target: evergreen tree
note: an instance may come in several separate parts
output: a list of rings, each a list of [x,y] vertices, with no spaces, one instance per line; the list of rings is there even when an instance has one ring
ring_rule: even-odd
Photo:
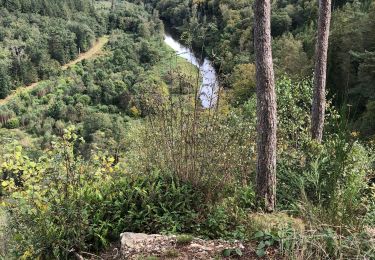
[[[256,187],[258,203],[265,211],[270,212],[274,211],[276,202],[276,130],[277,132],[276,98],[274,76],[271,43],[271,0],[256,0],[254,4],[254,33],[255,49],[256,71],[257,113],[257,133],[258,137],[257,146],[257,164]]]

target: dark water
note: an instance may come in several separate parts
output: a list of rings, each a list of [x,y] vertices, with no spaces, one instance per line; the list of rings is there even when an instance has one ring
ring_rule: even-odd
[[[198,68],[203,80],[200,90],[200,99],[203,107],[208,108],[212,107],[216,104],[218,95],[219,86],[217,74],[213,65],[211,61],[206,58],[202,61],[196,57],[194,53],[190,49],[186,47],[181,44],[168,33],[165,33],[164,39],[165,43],[169,46],[175,51],[177,55],[187,60],[192,64]]]

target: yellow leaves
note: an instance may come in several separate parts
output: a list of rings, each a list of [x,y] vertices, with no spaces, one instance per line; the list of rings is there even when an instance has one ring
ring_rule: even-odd
[[[73,142],[77,140],[78,136],[75,133],[76,128],[74,127],[76,126],[72,125],[70,126],[66,129],[64,129],[64,131],[63,140],[68,141],[73,141]]]
[[[32,259],[34,255],[34,251],[33,248],[29,248],[29,250],[28,248],[20,258],[22,260]]]
[[[115,158],[111,156],[109,157],[107,157],[103,156],[102,159],[102,172],[113,173],[114,171],[114,166]]]
[[[34,201],[36,206],[37,206],[40,211],[45,212],[49,209],[47,208],[49,208],[47,203],[45,203],[41,200],[36,200]]]
[[[16,188],[15,184],[13,179],[9,179],[11,180],[5,180],[1,182],[1,187],[5,190],[3,191],[11,192],[15,190]]]
[[[136,106],[134,106],[130,108],[130,112],[133,117],[139,117],[141,113],[140,112]]]

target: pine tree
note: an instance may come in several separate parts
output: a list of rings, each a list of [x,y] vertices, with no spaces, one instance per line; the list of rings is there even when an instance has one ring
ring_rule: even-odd
[[[257,167],[256,186],[257,198],[260,206],[267,212],[271,212],[275,209],[276,197],[276,142],[277,120],[277,115],[275,86],[271,44],[271,0],[256,0],[254,4],[254,19],[255,23],[254,30],[255,54],[256,61],[257,109],[257,129],[258,133],[257,148]]]
[[[319,142],[323,141],[322,140],[323,134],[325,111],[326,103],[326,88],[327,66],[327,58],[329,41],[329,37],[331,14],[331,0],[320,0],[319,5],[318,35],[317,39],[316,50],[316,58],[314,80],[314,91],[312,107],[312,126],[311,130],[312,138]]]

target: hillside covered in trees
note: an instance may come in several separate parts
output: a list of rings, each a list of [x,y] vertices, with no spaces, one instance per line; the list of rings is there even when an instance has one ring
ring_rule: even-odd
[[[59,65],[64,64],[76,57],[81,52],[88,50],[96,37],[106,32],[106,26],[104,21],[98,16],[96,16],[92,7],[89,2],[81,1],[9,1],[5,0],[0,2],[1,14],[1,30],[0,34],[1,46],[0,52],[1,58],[0,70],[1,80],[0,98],[4,98],[14,89],[25,84],[30,84],[41,79],[46,79],[57,74]]]
[[[126,0],[95,1],[87,0],[0,0],[0,259],[160,259],[188,257],[194,259],[374,259],[375,253],[375,5],[371,0],[320,0],[321,4],[314,0]],[[159,245],[148,252],[123,248],[124,232],[174,235],[170,244]],[[188,251],[195,246],[199,248],[198,252]],[[213,245],[218,246],[216,251],[208,248]]]
[[[353,123],[353,127],[367,137],[375,134],[374,114],[374,73],[375,27],[374,22],[375,10],[372,1],[366,0],[351,1],[343,0],[332,0],[333,12],[328,64],[328,81],[329,95],[335,100],[335,105],[344,111]],[[143,1],[133,0],[133,2],[144,3],[147,9],[156,8],[164,21],[177,30],[180,35],[187,36],[185,40],[198,50],[203,48],[204,54],[212,57],[224,77],[231,75],[237,71],[241,71],[241,65],[248,63],[254,63],[254,50],[253,31],[254,13],[252,7],[254,1],[241,0],[233,1],[218,1],[165,0],[159,1],[147,0]],[[289,0],[283,1],[272,1],[271,31],[273,38],[273,52],[276,71],[280,76],[285,73],[294,77],[308,77],[312,75],[318,16],[318,1]],[[227,85],[234,85],[233,80],[228,79]],[[350,108],[345,107],[350,104]]]

